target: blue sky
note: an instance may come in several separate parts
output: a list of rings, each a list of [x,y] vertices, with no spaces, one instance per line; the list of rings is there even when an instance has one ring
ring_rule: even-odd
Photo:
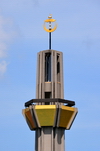
[[[25,102],[35,97],[36,81],[36,74],[37,52],[48,49],[48,34],[43,29],[43,23],[45,19],[47,19],[48,15],[52,13],[53,18],[57,20],[58,26],[57,30],[52,34],[52,49],[64,52],[63,53],[64,75],[64,98],[75,101],[79,112],[74,122],[70,131],[66,131],[65,142],[66,150],[71,151],[75,150],[78,151],[82,150],[83,151],[100,151],[100,117],[99,113],[100,109],[100,0],[64,0],[60,1],[54,0],[9,0],[1,0],[0,3],[0,104],[0,151],[7,151],[5,150],[14,151],[29,151],[34,150],[34,132],[30,131],[21,113]]]

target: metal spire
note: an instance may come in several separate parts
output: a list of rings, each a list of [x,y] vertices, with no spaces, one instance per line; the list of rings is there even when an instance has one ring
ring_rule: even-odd
[[[52,28],[52,22],[55,22],[57,20],[53,19],[52,20],[52,15],[49,15],[47,20],[44,21],[44,29],[46,32],[49,32],[49,49],[51,49],[51,32],[55,31],[57,27],[57,26],[56,22],[54,28]],[[49,29],[46,28],[46,24],[45,23],[49,23]]]

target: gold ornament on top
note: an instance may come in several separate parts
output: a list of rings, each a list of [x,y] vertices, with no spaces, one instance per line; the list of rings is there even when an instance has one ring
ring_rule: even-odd
[[[52,15],[51,15],[47,17],[49,18],[44,21],[44,25],[43,26],[45,31],[48,32],[52,32],[56,30],[57,26],[56,20],[54,19],[52,19]],[[49,23],[49,29],[46,28],[46,23]],[[54,28],[52,28],[52,22],[55,22],[55,24]]]

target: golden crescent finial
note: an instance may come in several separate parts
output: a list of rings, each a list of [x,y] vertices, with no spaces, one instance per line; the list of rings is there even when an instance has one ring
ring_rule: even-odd
[[[53,26],[51,24],[52,22],[56,22],[56,21],[55,19],[52,19],[52,15],[50,15],[47,17],[49,18],[44,21],[44,25],[43,26],[45,31],[47,32],[51,32],[55,31],[57,27],[57,23],[55,23],[55,24],[54,28],[50,27]],[[46,23],[49,23],[49,29],[46,28]]]

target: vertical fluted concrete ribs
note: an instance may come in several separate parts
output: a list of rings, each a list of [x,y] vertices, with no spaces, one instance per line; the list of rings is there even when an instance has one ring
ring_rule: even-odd
[[[43,50],[45,51],[41,51],[38,53],[37,72],[37,76],[36,93],[36,97],[37,99],[54,98],[64,98],[64,94],[63,79],[63,59],[62,52],[57,51],[53,50]],[[44,128],[38,129],[36,131],[36,145],[35,150],[38,151],[64,151],[64,128],[42,127]],[[50,102],[49,104],[56,104],[54,103]]]
[[[37,76],[36,93],[36,97],[37,99],[52,98],[62,98],[62,99],[64,98],[63,81],[63,61],[62,52],[57,51],[53,50],[43,50],[45,51],[41,51],[38,53],[37,72]]]

